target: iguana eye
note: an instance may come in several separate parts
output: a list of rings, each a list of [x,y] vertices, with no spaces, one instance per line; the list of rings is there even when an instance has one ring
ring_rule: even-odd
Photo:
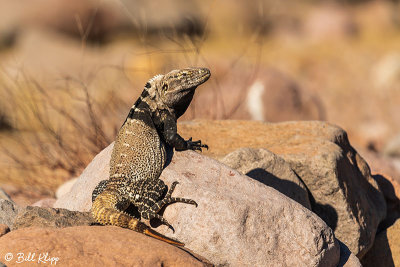
[[[162,87],[163,90],[167,90],[168,88],[168,84],[164,83]]]

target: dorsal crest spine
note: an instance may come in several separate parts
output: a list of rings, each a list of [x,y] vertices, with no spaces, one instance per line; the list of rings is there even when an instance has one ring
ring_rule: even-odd
[[[165,76],[161,74],[158,74],[156,75],[149,80],[148,82],[151,83],[155,81],[157,79],[163,77],[161,76]]]

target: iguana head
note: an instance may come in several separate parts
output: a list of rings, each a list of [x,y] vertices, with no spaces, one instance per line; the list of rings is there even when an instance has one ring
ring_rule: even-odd
[[[187,68],[185,69],[174,70],[164,75],[158,75],[149,80],[145,87],[151,90],[155,90],[152,92],[148,92],[169,108],[173,110],[178,118],[185,112],[193,97],[196,88],[210,78],[210,70],[206,68]]]

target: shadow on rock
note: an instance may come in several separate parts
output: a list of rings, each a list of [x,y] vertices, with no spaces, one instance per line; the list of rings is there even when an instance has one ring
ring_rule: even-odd
[[[386,218],[379,224],[377,232],[379,232],[389,227],[394,224],[397,219],[400,218],[400,201],[397,197],[392,183],[383,176],[383,175],[378,174],[372,176],[378,184],[384,195],[386,202],[387,205]]]
[[[286,192],[290,192],[291,195],[296,192],[300,192],[304,189],[300,187],[300,186],[293,182],[286,180],[281,179],[265,170],[260,168],[256,168],[246,173],[246,175],[268,186],[272,187],[281,193],[291,198],[293,198]],[[312,211],[319,215],[320,218],[324,220],[327,224],[333,231],[336,229],[338,221],[338,214],[333,206],[326,204],[321,204],[316,202],[314,198],[307,188],[308,195],[312,209]]]
[[[305,190],[297,184],[291,181],[282,179],[265,170],[261,168],[256,168],[246,173],[247,176],[264,184],[271,187],[290,198],[298,202],[296,197],[301,198],[301,193]]]
[[[367,267],[380,266],[393,267],[395,266],[388,238],[387,231],[385,230],[376,236],[374,244],[364,257],[361,260],[362,266]]]

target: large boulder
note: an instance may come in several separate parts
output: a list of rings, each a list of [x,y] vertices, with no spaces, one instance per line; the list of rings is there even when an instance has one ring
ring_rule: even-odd
[[[379,223],[386,217],[386,206],[384,198],[376,182],[372,177],[368,166],[364,159],[358,154],[350,144],[345,131],[338,127],[328,123],[315,121],[297,122],[269,123],[246,121],[206,121],[199,120],[178,124],[178,131],[184,138],[192,136],[209,145],[210,149],[204,153],[220,160],[229,153],[241,147],[260,148],[265,148],[283,158],[300,177],[311,193],[311,202],[312,210],[322,218],[334,231],[336,237],[345,243],[354,254],[361,258],[372,245]]]
[[[311,205],[308,196],[308,192],[306,187],[289,165],[280,157],[265,149],[241,148],[229,154],[222,159],[221,162],[234,169],[250,177],[275,189],[311,210]]]
[[[34,262],[23,262],[32,264],[35,263],[62,266],[174,266],[211,266],[207,261],[201,261],[190,253],[166,243],[154,239],[130,230],[111,226],[104,227],[100,226],[79,226],[59,229],[51,228],[37,228],[33,227],[16,230],[5,235],[0,238],[0,254],[7,257],[9,266],[19,266],[22,254],[27,258],[29,254]]]
[[[198,207],[182,204],[172,204],[165,209],[163,216],[176,228],[174,233],[164,225],[157,227],[157,231],[185,243],[187,248],[205,257],[217,265],[248,266],[335,266],[339,263],[340,249],[331,229],[317,216],[309,210],[275,190],[216,161],[192,151],[175,152],[170,163],[163,171],[162,178],[168,185],[175,181],[180,182],[173,195],[194,199],[198,203]],[[60,207],[87,212],[91,207],[91,192],[99,181],[108,178],[109,164],[112,148],[111,144],[98,155],[86,169],[74,185],[69,193],[63,196],[55,203],[55,207]]]

